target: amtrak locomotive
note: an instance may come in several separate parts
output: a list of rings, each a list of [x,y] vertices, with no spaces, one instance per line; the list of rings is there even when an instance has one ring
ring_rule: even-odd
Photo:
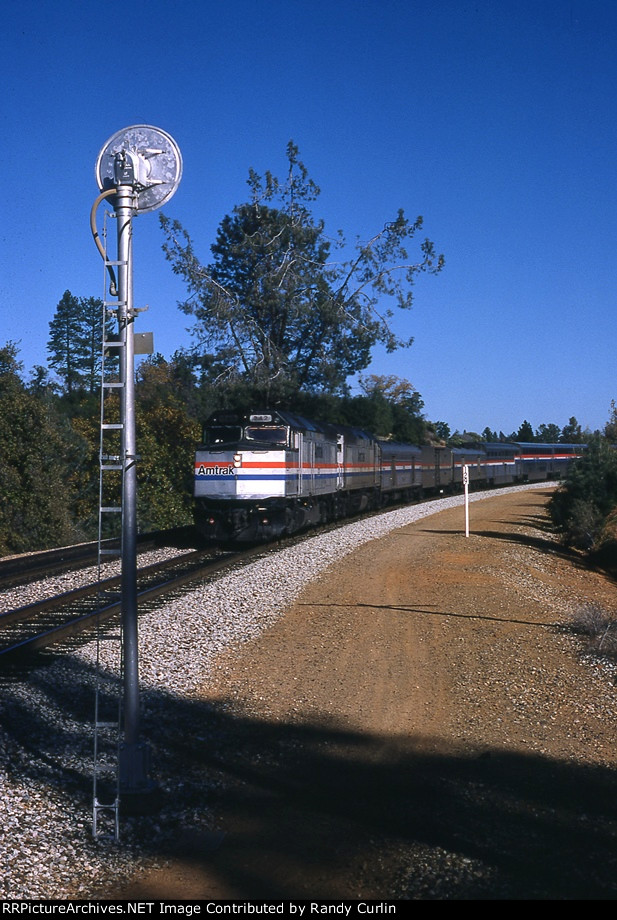
[[[570,461],[581,452],[583,445],[489,443],[463,448],[406,445],[380,439],[360,429],[311,421],[287,411],[267,410],[250,412],[218,411],[205,424],[203,442],[196,452],[194,478],[195,522],[202,536],[218,542],[256,542],[294,533],[309,526],[333,520],[398,501],[410,501],[426,493],[454,490],[461,487],[463,466],[468,467],[470,484],[481,486],[560,478]]]

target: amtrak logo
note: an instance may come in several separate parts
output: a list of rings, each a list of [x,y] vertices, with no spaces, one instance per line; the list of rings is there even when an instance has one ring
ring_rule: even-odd
[[[237,472],[233,465],[223,466],[216,465],[214,466],[206,466],[202,464],[197,467],[196,474],[198,476],[212,476],[216,477],[221,476],[232,476]]]

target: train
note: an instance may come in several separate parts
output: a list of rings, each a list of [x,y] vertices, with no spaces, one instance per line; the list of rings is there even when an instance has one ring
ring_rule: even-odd
[[[313,421],[291,412],[270,409],[257,411],[218,410],[209,417],[203,429],[203,443],[196,449],[194,469],[194,514],[197,531],[206,540],[221,543],[260,543],[295,533],[315,525],[333,521],[398,502],[416,501],[425,495],[453,492],[462,488],[464,468],[471,488],[560,479],[573,459],[581,455],[584,444],[481,443],[460,447],[430,445],[418,446],[381,439],[359,428]]]

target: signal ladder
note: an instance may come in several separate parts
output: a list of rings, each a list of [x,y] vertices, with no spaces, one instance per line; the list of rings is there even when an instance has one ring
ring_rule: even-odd
[[[102,581],[102,565],[111,558],[121,559],[122,553],[122,538],[123,490],[125,459],[123,455],[123,427],[121,401],[124,385],[121,367],[128,330],[126,322],[115,334],[110,331],[110,318],[126,305],[117,300],[107,301],[104,294],[102,312],[99,478],[98,541],[98,581]],[[96,652],[93,778],[93,838],[119,840],[120,783],[119,768],[119,752],[122,728],[122,630],[119,622],[111,633],[97,625]],[[113,273],[113,267],[127,264],[109,260],[105,254],[105,272]],[[102,603],[104,593],[101,589],[99,596]]]

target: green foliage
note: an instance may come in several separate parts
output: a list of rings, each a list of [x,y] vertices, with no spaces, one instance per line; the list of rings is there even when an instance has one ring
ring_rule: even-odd
[[[375,417],[374,427],[364,422],[364,427],[381,437],[400,442],[422,444],[426,437],[426,424],[422,416],[423,400],[410,382],[394,375],[372,375],[360,376],[359,383],[366,396],[367,410],[372,410]]]
[[[82,447],[80,452],[73,460],[69,469],[70,481],[72,489],[71,500],[72,513],[90,540],[96,539],[98,534],[99,470],[100,422],[99,408],[90,401],[81,406],[73,401],[70,422],[71,429],[80,440]],[[104,503],[108,505],[115,504],[115,492],[104,496]],[[60,405],[60,411],[67,411],[68,405],[65,400]],[[107,532],[105,536],[115,535]]]
[[[80,441],[73,436],[69,426],[54,411],[53,407],[28,391],[19,377],[20,366],[15,346],[10,343],[0,350],[0,453],[0,554],[18,553],[70,542],[80,537],[81,532],[70,511],[71,499],[70,464],[80,448]]]
[[[611,400],[610,415],[609,419],[604,428],[604,437],[612,444],[617,445],[617,404],[615,400]]]
[[[561,532],[567,544],[587,550],[597,547],[606,519],[617,506],[617,452],[609,446],[607,442],[599,438],[593,438],[584,456],[572,464],[562,485],[549,501],[549,511],[552,521]]]
[[[533,428],[530,423],[525,419],[519,428],[514,440],[518,442],[523,442],[525,443],[534,441],[534,433]]]
[[[541,424],[536,432],[535,440],[541,443],[558,443],[561,437],[561,430],[559,426],[553,423],[549,424]]]
[[[408,380],[394,375],[381,375],[371,374],[366,376],[360,376],[359,381],[360,387],[367,396],[384,398],[392,405],[406,409],[411,415],[418,416],[425,405],[419,394]]]
[[[4,391],[11,389],[22,389],[23,386],[20,375],[23,370],[23,364],[18,358],[18,348],[15,342],[10,341],[0,348],[0,382]]]
[[[64,390],[67,394],[84,391],[92,394],[97,391],[100,378],[100,368],[102,345],[102,304],[101,299],[77,297],[67,290],[57,305],[54,317],[50,324],[50,336],[48,342],[49,365],[54,369],[63,382]]]
[[[461,447],[480,444],[484,441],[484,436],[474,431],[463,431],[462,433],[457,430],[448,437],[447,445],[451,447]]]
[[[580,425],[575,417],[571,417],[568,424],[563,427],[559,441],[565,443],[584,443],[586,439]]]
[[[138,512],[139,526],[142,531],[162,529],[192,523],[192,500],[193,454],[200,437],[200,425],[188,416],[175,375],[176,367],[159,358],[143,363],[139,368],[137,384],[137,438],[141,460],[138,466]]]
[[[346,247],[342,235],[335,245],[325,234],[323,222],[314,218],[309,207],[320,193],[299,158],[297,149],[291,141],[287,148],[289,171],[285,183],[267,172],[264,178],[249,170],[250,201],[240,205],[222,220],[212,249],[213,261],[205,267],[196,257],[191,239],[179,222],[160,217],[166,240],[163,248],[175,271],[186,281],[189,297],[180,307],[196,320],[193,329],[198,353],[209,358],[217,381],[248,384],[263,406],[287,400],[300,391],[344,392],[346,378],[369,365],[372,347],[379,342],[389,351],[410,345],[412,340],[400,341],[390,329],[391,309],[377,310],[382,301],[393,300],[400,309],[409,309],[412,302],[412,285],[418,272],[438,273],[445,262],[428,239],[421,243],[418,261],[410,261],[406,247],[422,226],[422,217],[410,223],[402,211],[368,242],[357,241],[353,257],[333,261],[332,250]]]
[[[360,428],[381,438],[408,443],[423,444],[427,436],[427,424],[421,414],[422,400],[409,382],[395,378],[370,377],[364,380],[365,394],[358,396],[338,396],[331,394],[303,392],[298,393],[290,404],[282,407],[314,420]],[[400,397],[397,401],[386,395],[374,381],[398,381]]]
[[[437,438],[447,443],[451,436],[451,431],[450,427],[447,423],[442,421],[437,422],[433,423],[433,429]]]
[[[27,387],[20,375],[23,370],[15,344],[9,343],[0,349],[0,423],[3,435],[0,441],[0,555],[30,551],[96,537],[98,531],[100,410],[98,397],[78,390],[59,396],[43,369],[35,369],[32,383]],[[199,439],[199,425],[188,413],[184,400],[190,385],[182,363],[166,362],[161,357],[142,364],[138,370],[137,395],[138,448],[142,459],[138,466],[138,512],[141,531],[190,523],[192,506],[192,464],[194,448]],[[104,487],[114,499],[103,503],[114,505],[119,484],[119,473],[116,482],[105,480]]]

